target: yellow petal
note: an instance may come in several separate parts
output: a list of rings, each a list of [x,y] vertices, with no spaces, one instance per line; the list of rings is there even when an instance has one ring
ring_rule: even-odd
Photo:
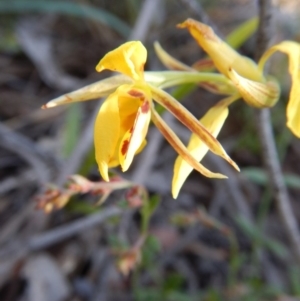
[[[161,46],[159,42],[155,41],[154,46],[154,47],[156,54],[165,67],[171,70],[188,71],[196,72],[194,71],[196,70],[192,68],[179,61],[167,53]]]
[[[241,55],[232,48],[226,43],[219,38],[214,32],[212,28],[200,22],[198,22],[192,19],[189,19],[184,22],[178,25],[179,28],[187,28],[198,43],[205,51],[210,57],[213,61],[217,69],[222,73],[227,76],[229,68],[234,68],[240,75],[249,79],[259,81],[263,81],[263,76],[257,66],[253,61],[248,58]]]
[[[200,71],[204,72],[210,71],[215,69],[214,62],[210,59],[204,59],[200,60],[193,65],[193,67],[184,64],[173,57],[166,52],[161,46],[158,42],[154,42],[154,47],[157,55],[161,61],[168,69],[175,70],[191,72],[196,72]],[[199,82],[198,85],[207,90],[213,93],[220,94],[232,94],[232,87],[231,87],[224,83],[218,82],[212,80],[207,82]],[[149,82],[151,82],[150,74],[146,74],[146,80],[150,79]],[[182,75],[182,79],[184,78]]]
[[[142,80],[143,78],[144,66],[146,62],[147,56],[147,50],[140,41],[131,41],[124,44],[106,54],[101,60],[96,67],[96,71],[100,72],[105,69],[107,69],[125,74],[135,80]]]
[[[200,121],[209,131],[214,137],[217,137],[228,115],[228,107],[233,101],[237,100],[240,96],[235,95],[225,99],[221,101],[216,105],[210,109]],[[193,169],[181,156],[178,156],[175,162],[174,168],[174,172],[172,184],[172,194],[174,198],[177,198],[179,192],[186,179]],[[193,133],[187,148],[190,153],[198,162],[201,161],[209,149],[205,143],[201,140]]]
[[[106,181],[109,181],[108,172],[108,166],[117,146],[117,143],[119,139],[120,123],[119,111],[118,100],[118,92],[116,91],[107,98],[101,107],[96,119],[94,131],[95,155],[102,178]]]
[[[175,99],[170,95],[162,90],[155,87],[149,85],[151,89],[153,99],[168,110],[181,122],[189,129],[199,137],[208,147],[211,151],[225,159],[228,162],[236,169],[239,170],[238,166],[236,164],[227,154],[220,143],[190,112]]]
[[[234,70],[230,69],[228,73],[229,78],[230,78],[245,101],[250,105],[259,108],[264,108],[271,107],[275,105],[279,98],[280,92],[280,88],[278,84],[275,80],[270,80],[265,83],[249,80],[241,76]]]
[[[100,98],[108,95],[114,92],[120,85],[125,84],[132,83],[132,80],[126,76],[122,75],[117,75],[97,82],[79,89],[75,91],[68,93],[57,98],[52,100],[43,106],[42,108],[49,108],[54,107],[60,105],[83,101]]]
[[[219,173],[214,173],[210,171],[197,161],[190,153],[174,132],[171,129],[164,121],[156,111],[152,108],[152,120],[155,125],[170,144],[179,155],[194,169],[195,169],[202,174],[207,177],[212,178],[227,178],[226,176]]]
[[[266,61],[274,52],[279,51],[284,53],[288,55],[289,59],[289,72],[291,76],[292,83],[287,110],[287,125],[290,129],[296,136],[300,138],[300,69],[299,71],[300,63],[300,44],[290,41],[285,41],[272,47],[266,51],[260,60],[259,65],[262,70]]]
[[[124,172],[128,169],[132,162],[135,154],[138,152],[145,140],[146,135],[148,131],[149,124],[151,117],[151,113],[150,109],[151,103],[149,99],[145,99],[145,100],[137,112],[135,121],[133,127],[128,130],[125,134],[120,144],[119,153],[120,163]]]
[[[112,155],[108,164],[108,167],[113,167],[124,164],[124,156],[120,157],[120,147],[124,142],[124,135],[129,134],[132,130],[136,121],[137,113],[143,102],[147,93],[149,99],[147,86],[143,85],[123,85],[118,88],[117,92],[118,96],[119,116],[120,122],[119,135],[119,139],[113,155]],[[142,150],[143,146],[145,145],[145,141],[143,141],[141,147],[135,152],[137,153]]]
[[[147,145],[147,141],[145,138],[144,142],[143,140],[140,146],[136,152],[135,154],[137,155],[138,154],[143,151],[144,147]],[[151,116],[150,117],[151,119]]]

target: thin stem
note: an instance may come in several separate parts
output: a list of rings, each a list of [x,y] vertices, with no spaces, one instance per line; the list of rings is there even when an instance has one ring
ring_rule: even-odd
[[[228,94],[232,94],[236,91],[232,84],[230,80],[225,77],[224,75],[216,73],[205,72],[171,71],[146,71],[145,74],[145,80],[155,85],[157,83],[161,89],[169,88],[170,87],[187,83],[195,83],[208,82],[217,83],[221,84],[228,89]]]
[[[299,266],[300,264],[300,239],[297,221],[293,212],[287,189],[284,183],[276,146],[274,136],[271,125],[270,113],[269,109],[264,109],[256,112],[258,121],[258,132],[263,149],[264,162],[268,171],[276,202],[284,228],[292,247],[294,254]],[[259,23],[257,43],[257,48],[256,58],[258,59],[270,44],[270,40],[272,27],[272,0],[258,0],[260,22]]]

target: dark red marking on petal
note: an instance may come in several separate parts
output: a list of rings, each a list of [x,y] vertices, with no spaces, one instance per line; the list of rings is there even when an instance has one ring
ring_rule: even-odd
[[[143,99],[144,97],[144,93],[141,92],[136,90],[132,90],[128,91],[128,94],[134,97],[141,98]]]
[[[69,96],[67,94],[65,95],[66,101],[70,102],[74,100]]]
[[[202,71],[206,69],[210,69],[215,67],[215,66],[212,60],[210,59],[203,59],[199,60],[192,65],[192,67],[198,71]]]
[[[145,114],[149,112],[150,108],[150,106],[149,101],[144,101],[144,102],[141,107],[141,112]]]
[[[122,155],[125,156],[126,152],[127,153],[129,145],[129,140],[124,140],[123,143],[121,150]]]
[[[129,131],[131,135],[134,132],[137,120],[138,120],[140,113],[138,110],[137,112],[133,126],[131,127]],[[129,140],[129,144],[132,136],[132,135],[130,136]]]

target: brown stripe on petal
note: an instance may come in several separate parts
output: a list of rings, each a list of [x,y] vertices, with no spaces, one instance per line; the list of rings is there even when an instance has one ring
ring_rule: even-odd
[[[132,127],[130,128],[129,133],[131,134],[129,138],[130,139],[124,140],[121,150],[122,155],[125,156],[128,150],[129,146],[132,136],[133,133],[135,129],[136,121],[137,120],[140,113],[139,110],[136,115],[135,121]]]
[[[122,155],[125,156],[126,152],[127,153],[129,145],[129,140],[124,140],[123,143],[121,150]]]
[[[180,24],[177,24],[177,28],[187,28],[191,33],[194,37],[193,30],[197,32],[196,33],[200,35],[206,40],[219,41],[218,37],[215,34],[212,28],[203,23],[197,21],[190,18],[184,22]]]
[[[197,161],[191,154],[181,141],[171,129],[164,121],[154,109],[152,109],[152,113],[151,117],[153,122],[166,139],[178,154],[193,168],[205,176],[211,178],[227,178],[227,177],[223,175],[218,173],[214,173],[210,171]]]
[[[137,90],[133,90],[133,89],[129,91],[128,90],[128,94],[131,96],[138,98],[144,99],[145,95],[144,97],[144,93]]]
[[[66,93],[65,97],[68,102],[70,102],[74,100],[67,94]]]
[[[205,71],[213,69],[215,69],[215,66],[213,62],[210,58],[206,58],[208,59],[203,59],[199,60],[192,65],[192,68],[196,69],[198,71]]]
[[[150,108],[150,106],[149,101],[144,101],[141,107],[141,112],[145,114],[149,112]]]
[[[227,154],[218,140],[214,137],[211,134],[190,112],[175,99],[164,91],[154,86],[149,85],[151,88],[153,99],[164,107],[169,111],[183,124],[192,132],[198,136],[208,147],[211,151],[225,159],[228,162],[236,169],[239,170],[238,166],[233,162]]]

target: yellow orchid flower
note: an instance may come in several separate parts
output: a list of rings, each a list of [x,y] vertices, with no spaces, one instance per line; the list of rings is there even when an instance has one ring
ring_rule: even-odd
[[[264,53],[257,64],[250,59],[241,55],[233,49],[226,43],[219,38],[209,26],[191,19],[189,19],[177,26],[180,28],[187,28],[192,35],[213,61],[216,68],[223,74],[230,79],[240,95],[249,104],[258,108],[271,107],[275,105],[279,98],[280,92],[280,87],[275,79],[264,75],[263,70],[266,62],[271,55],[277,51],[287,54],[289,58],[289,71],[292,80],[292,84],[287,111],[287,125],[296,136],[300,137],[300,82],[300,44],[292,41],[285,41],[273,46]]]
[[[211,27],[192,19],[188,19],[177,27],[181,28],[187,28],[191,34],[208,55],[216,69],[230,80],[232,84],[230,92],[228,83],[219,82],[219,83],[209,81],[200,83],[201,86],[214,93],[225,94],[232,95],[227,98],[219,102],[216,106],[212,107],[200,121],[216,138],[225,121],[228,114],[228,106],[235,101],[242,97],[249,105],[259,108],[270,107],[275,105],[279,98],[280,92],[280,88],[277,82],[274,78],[264,75],[263,70],[265,64],[267,60],[274,52],[279,51],[286,53],[289,57],[289,69],[292,79],[292,86],[290,94],[290,98],[287,109],[287,125],[296,136],[300,138],[300,73],[299,69],[300,63],[300,45],[294,42],[286,41],[272,47],[264,53],[258,64],[246,57],[241,55],[227,43],[223,41],[216,35]],[[190,67],[178,61],[165,52],[158,43],[155,43],[155,49],[157,54],[163,63],[170,69],[181,70],[195,72],[208,67],[212,69],[209,65],[210,61],[206,59]],[[173,196],[177,197],[180,189],[189,174],[193,170],[179,156],[175,164],[173,180]],[[196,160],[201,160],[208,150],[206,146],[194,135],[192,135],[187,148]]]
[[[104,96],[108,96],[102,105],[96,119],[94,137],[96,157],[100,172],[104,180],[109,181],[108,168],[120,165],[123,171],[127,170],[131,164],[134,157],[146,144],[145,140],[149,125],[151,119],[166,139],[188,165],[208,177],[221,178],[227,178],[223,175],[211,172],[196,160],[171,129],[167,125],[155,110],[153,100],[167,109],[195,135],[209,149],[226,160],[237,169],[237,165],[232,161],[214,135],[186,109],[170,95],[161,89],[186,82],[195,82],[213,80],[223,85],[232,91],[232,85],[223,75],[213,74],[197,74],[193,72],[144,72],[144,67],[148,53],[140,41],[132,41],[126,43],[106,54],[96,67],[99,72],[106,69],[118,72],[122,75],[117,75],[82,88],[78,90],[59,97],[46,104],[44,108],[51,107],[72,102],[88,100]]]

